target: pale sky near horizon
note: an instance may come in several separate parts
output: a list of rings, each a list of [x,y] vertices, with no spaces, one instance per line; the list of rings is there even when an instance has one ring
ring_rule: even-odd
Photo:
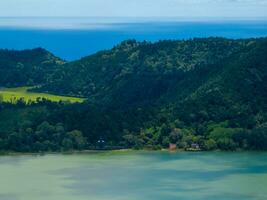
[[[211,17],[232,18],[230,17],[239,18],[255,18],[260,17],[267,18],[267,0],[0,0],[0,16],[59,16],[79,17],[88,16],[115,17],[189,17]]]

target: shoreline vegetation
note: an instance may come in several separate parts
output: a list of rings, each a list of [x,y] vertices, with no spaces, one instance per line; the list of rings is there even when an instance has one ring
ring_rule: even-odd
[[[126,149],[103,150],[105,149],[91,150],[90,149],[84,150],[62,151],[58,151],[50,152],[52,151],[42,152],[18,152],[0,151],[0,156],[7,156],[34,155],[38,156],[49,155],[55,155],[59,154],[66,155],[85,154],[109,153],[113,154],[127,153],[131,153],[154,152],[158,152],[177,153],[190,152],[194,153],[203,152],[222,152],[226,153],[243,152],[252,152],[250,153],[257,152],[266,152],[266,150],[250,150],[238,149],[230,151],[220,150],[221,149],[211,150],[194,150],[178,149],[174,150],[166,149],[156,149],[158,150],[145,148],[143,149],[129,149],[125,148]]]

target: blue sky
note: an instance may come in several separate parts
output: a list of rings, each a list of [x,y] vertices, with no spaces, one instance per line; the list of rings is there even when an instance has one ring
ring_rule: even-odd
[[[0,16],[80,16],[78,17],[89,16],[116,17],[186,17],[190,18],[199,17],[212,17],[229,18],[233,17],[238,18],[253,18],[262,17],[267,18],[267,0],[0,0]]]

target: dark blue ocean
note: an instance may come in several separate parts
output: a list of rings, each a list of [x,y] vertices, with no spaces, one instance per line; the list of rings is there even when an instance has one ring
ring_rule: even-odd
[[[204,22],[200,21],[196,22],[168,21],[147,21],[129,22],[125,21],[121,22],[113,22],[79,23],[70,24],[66,23],[60,26],[60,21],[49,26],[49,23],[45,23],[41,21],[28,22],[24,24],[15,22],[21,22],[18,20],[9,23],[10,19],[0,18],[0,48],[15,49],[26,49],[38,47],[42,47],[50,51],[56,55],[66,60],[73,60],[78,59],[84,56],[92,54],[100,50],[110,49],[115,45],[126,39],[135,39],[139,41],[147,40],[148,41],[155,41],[167,39],[187,39],[197,37],[204,37],[215,36],[231,38],[240,38],[263,37],[267,36],[267,21],[262,20],[246,21],[218,21]]]

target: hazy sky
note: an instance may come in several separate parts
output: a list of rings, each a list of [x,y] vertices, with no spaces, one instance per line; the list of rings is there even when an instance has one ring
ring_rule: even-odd
[[[267,17],[267,0],[0,0],[0,16],[95,16],[118,17],[116,16],[124,17],[128,16],[133,17],[182,17],[239,17],[243,18],[258,17]]]

